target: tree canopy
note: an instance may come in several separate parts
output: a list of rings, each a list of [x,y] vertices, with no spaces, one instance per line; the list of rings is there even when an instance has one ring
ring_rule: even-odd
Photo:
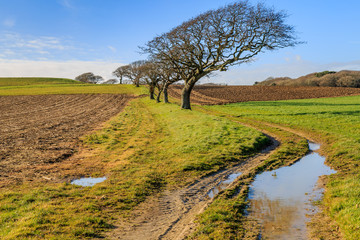
[[[215,71],[225,71],[231,66],[253,61],[255,56],[259,53],[265,50],[273,50],[296,45],[297,43],[293,27],[285,23],[287,16],[284,12],[275,10],[267,7],[263,4],[252,5],[247,1],[238,1],[215,10],[211,10],[204,13],[181,24],[168,32],[156,37],[147,43],[141,48],[143,52],[149,54],[150,58],[167,65],[171,67],[174,72],[180,76],[185,83],[182,93],[182,108],[190,109],[190,93],[195,84],[203,77]]]
[[[80,81],[86,83],[91,83],[95,84],[103,81],[103,78],[101,76],[97,75],[95,75],[91,72],[86,72],[88,73],[84,73],[76,77],[75,80]]]

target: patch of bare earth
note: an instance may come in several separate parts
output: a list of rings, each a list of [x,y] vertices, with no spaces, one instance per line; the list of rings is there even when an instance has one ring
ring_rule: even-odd
[[[240,102],[255,101],[274,101],[279,100],[302,99],[316,98],[333,97],[360,95],[360,88],[329,87],[300,87],[278,86],[204,86],[200,85],[194,87],[191,97],[191,102],[196,104],[205,105],[214,105]],[[172,97],[180,99],[181,95],[182,86],[174,85],[169,88],[169,93]]]
[[[28,96],[0,96],[0,188],[23,182],[52,180],[56,181],[63,176],[59,175],[64,164],[68,170],[80,163],[66,162],[68,158],[78,151],[79,143],[79,137],[92,130],[121,111],[132,97],[127,95],[113,95],[109,94],[97,95],[50,95]]]

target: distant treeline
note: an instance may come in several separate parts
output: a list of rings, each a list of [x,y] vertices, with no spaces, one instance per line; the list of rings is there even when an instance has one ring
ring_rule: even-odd
[[[294,79],[287,77],[282,77],[276,78],[270,77],[265,80],[261,82],[256,82],[255,85],[274,86],[316,86],[339,87],[349,87],[360,88],[360,71],[354,71],[345,70],[337,72],[331,71],[326,71],[313,73]]]

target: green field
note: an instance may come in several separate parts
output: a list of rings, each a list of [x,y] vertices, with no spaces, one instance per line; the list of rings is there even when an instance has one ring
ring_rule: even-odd
[[[0,96],[13,95],[33,95],[56,94],[98,94],[102,93],[115,94],[129,94],[138,95],[147,94],[147,89],[144,87],[137,88],[131,85],[123,85],[115,84],[117,85],[101,84],[87,84],[77,81],[68,79],[46,78],[0,78]]]
[[[32,78],[28,77],[20,78],[2,78],[4,77],[0,78],[0,87],[5,86],[18,86],[37,85],[41,85],[60,84],[81,84],[81,82],[70,79],[58,78]]]
[[[360,239],[360,140],[360,96],[347,97],[284,101],[268,102],[252,102],[224,105],[226,106],[208,106],[206,108],[219,114],[230,115],[240,120],[247,121],[256,121],[273,123],[288,127],[305,133],[322,144],[322,153],[327,156],[327,163],[339,172],[331,176],[324,198],[323,203],[326,208],[326,213],[334,219],[339,224],[340,228],[346,239]]]
[[[256,130],[243,126],[236,121],[242,122],[265,131],[281,140],[282,144],[272,156],[246,176],[232,189],[219,196],[197,220],[199,224],[191,239],[236,239],[236,236],[246,236],[246,228],[242,214],[246,201],[247,186],[256,173],[291,163],[307,152],[305,140],[293,133],[278,128],[274,125],[287,127],[303,133],[322,144],[322,153],[326,155],[328,164],[339,172],[330,177],[322,204],[325,208],[325,213],[337,222],[346,239],[356,240],[360,238],[360,96],[348,97],[268,102],[251,102],[214,106],[194,107],[193,111],[181,110],[177,104],[156,103],[144,97],[131,101],[124,111],[107,122],[103,128],[82,137],[82,145],[91,153],[86,161],[96,163],[102,166],[101,170],[92,172],[94,177],[106,175],[107,180],[90,188],[83,188],[65,183],[31,184],[12,186],[8,189],[3,189],[0,194],[0,239],[78,239],[104,237],[104,232],[111,230],[119,219],[126,218],[136,205],[162,190],[182,187],[205,175],[252,156],[263,147],[269,144],[268,138]],[[0,95],[74,94],[103,93],[123,93],[137,95],[147,94],[146,87],[137,88],[130,85],[105,85],[83,84],[65,79],[0,79]],[[242,190],[236,198],[231,198],[233,191]]]

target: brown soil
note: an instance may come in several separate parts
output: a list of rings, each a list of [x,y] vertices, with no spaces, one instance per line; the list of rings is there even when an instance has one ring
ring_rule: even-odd
[[[327,87],[299,87],[277,86],[203,86],[199,85],[194,87],[191,96],[191,102],[196,104],[205,105],[210,105],[231,103],[251,101],[273,101],[278,100],[301,99],[316,98],[345,96],[356,95],[360,95],[360,88]],[[182,86],[174,85],[169,88],[169,93],[172,97],[180,99]]]
[[[1,115],[0,122],[0,188],[17,183],[40,180],[47,180],[62,177],[60,176],[54,176],[56,169],[78,150],[79,142],[79,137],[92,130],[108,119],[121,111],[129,100],[134,97],[124,95],[43,95],[39,96],[0,96],[0,111]]]

